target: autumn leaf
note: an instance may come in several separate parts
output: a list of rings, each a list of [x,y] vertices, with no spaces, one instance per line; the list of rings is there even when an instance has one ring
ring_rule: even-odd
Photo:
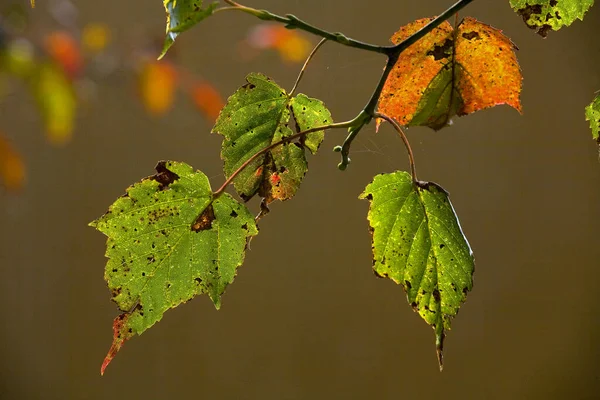
[[[568,26],[578,19],[583,20],[584,16],[594,3],[594,0],[510,0],[511,7],[520,15],[527,26],[535,31],[543,37],[547,36],[548,32],[552,30],[556,31],[563,27]]]
[[[521,112],[520,94],[522,86],[522,77],[515,53],[516,47],[501,31],[479,22],[472,18],[465,18],[455,29],[446,21],[403,52],[394,66],[386,82],[380,98],[378,111],[394,118],[402,125],[411,126],[428,126],[436,130],[446,127],[455,115],[464,115],[501,104],[506,104]],[[396,45],[427,24],[432,19],[421,19],[401,28],[391,39]]]
[[[25,166],[21,156],[11,144],[6,137],[0,133],[0,178],[2,181],[4,186],[10,191],[14,191],[22,188],[25,178]]]
[[[147,111],[156,116],[161,116],[168,112],[173,105],[178,81],[178,75],[176,69],[170,62],[164,61],[148,61],[142,66],[139,78],[139,84],[140,96],[143,104]]]
[[[83,59],[78,41],[70,34],[64,31],[58,31],[50,33],[44,40],[46,51],[51,58],[53,60],[62,67],[68,77],[71,79],[77,78],[81,74],[84,64]]]
[[[190,91],[190,95],[196,107],[209,119],[215,121],[218,117],[220,112],[224,105],[224,102],[219,92],[215,88],[215,87],[205,82],[196,82],[191,85]]]

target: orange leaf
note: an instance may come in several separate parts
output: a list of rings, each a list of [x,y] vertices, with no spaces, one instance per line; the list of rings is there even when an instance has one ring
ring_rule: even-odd
[[[222,98],[218,91],[211,85],[207,83],[195,83],[191,90],[191,95],[194,103],[202,113],[206,115],[208,119],[216,120],[221,110],[225,106]]]
[[[175,91],[178,79],[176,67],[166,61],[150,61],[143,66],[140,76],[140,93],[142,101],[146,109],[151,113],[158,116],[163,115],[170,110],[174,102]]]
[[[520,112],[521,106],[519,98],[522,86],[522,77],[515,53],[516,47],[501,31],[479,22],[472,18],[464,18],[455,31],[449,23],[445,22],[403,52],[390,74],[380,97],[378,111],[394,118],[402,125],[413,125],[428,126],[436,130],[448,125],[454,115],[464,115],[500,104],[508,104]],[[399,43],[427,24],[432,19],[421,19],[401,28],[392,38],[392,43]]]
[[[76,78],[81,74],[84,64],[79,44],[69,33],[62,31],[58,31],[50,34],[45,38],[45,48],[50,57],[58,63],[63,69],[70,79]]]
[[[25,178],[25,165],[19,153],[14,149],[10,143],[4,136],[0,134],[0,176],[6,188],[10,191],[18,190],[22,188]]]

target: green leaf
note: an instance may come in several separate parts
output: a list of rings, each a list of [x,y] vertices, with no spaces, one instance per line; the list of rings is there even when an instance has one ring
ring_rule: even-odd
[[[594,0],[510,0],[511,6],[523,19],[527,26],[534,30],[545,38],[550,30],[556,31],[563,27],[571,25],[576,19],[583,20],[585,13],[594,5]]]
[[[304,131],[317,126],[331,124],[333,121],[330,113],[322,101],[310,98],[302,94],[300,94],[292,100],[291,107],[293,114],[297,124],[297,131]],[[310,150],[312,154],[316,154],[324,138],[324,131],[318,131],[313,133],[308,134],[304,137],[303,144]]]
[[[214,200],[208,179],[204,174],[183,163],[162,161],[156,167],[157,173],[128,188],[126,195],[116,200],[105,215],[89,224],[108,236],[106,255],[108,259],[105,272],[105,277],[113,299],[123,313],[115,319],[113,344],[102,366],[102,373],[127,339],[140,334],[160,320],[167,310],[187,301],[199,294],[207,293],[218,309],[220,305],[220,297],[235,277],[237,268],[242,264],[247,239],[258,233],[253,217],[247,208],[226,193]]]
[[[294,134],[290,126],[291,110],[293,108],[297,129],[301,131],[313,127],[331,123],[331,115],[321,102],[301,94],[294,98],[290,98],[284,89],[264,75],[254,73],[247,76],[247,83],[229,98],[212,131],[224,136],[221,155],[224,162],[224,174],[229,177],[254,155],[264,149]],[[287,200],[294,196],[308,169],[304,147],[316,152],[323,137],[323,132],[315,132],[314,136],[308,133],[306,140],[283,144],[254,159],[233,181],[235,190],[245,201],[257,194],[264,199],[263,204],[267,205],[276,199]]]
[[[173,44],[179,34],[191,28],[206,18],[212,15],[218,5],[218,2],[211,3],[206,8],[202,8],[203,0],[163,0],[164,5],[167,15],[166,37],[162,53],[159,57],[160,60],[167,52]]]
[[[600,145],[600,95],[598,95],[590,105],[586,107],[585,112],[587,121],[590,121],[590,128],[592,132],[593,139],[597,141]]]
[[[407,294],[408,301],[424,320],[435,329],[436,337],[436,346],[441,369],[443,365],[443,342],[446,330],[450,330],[451,320],[458,312],[460,306],[466,299],[466,293],[472,289],[472,278],[474,270],[474,259],[468,243],[461,229],[456,215],[445,190],[436,184],[428,182],[413,183],[411,176],[406,172],[378,175],[366,188],[359,198],[371,200],[368,218],[373,236],[374,271],[378,276],[388,278],[401,285]]]

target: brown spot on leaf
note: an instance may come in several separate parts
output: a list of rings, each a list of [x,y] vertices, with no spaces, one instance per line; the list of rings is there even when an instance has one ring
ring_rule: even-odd
[[[466,32],[462,34],[462,37],[468,40],[478,39],[480,40],[481,38],[478,32],[472,31],[470,32]]]
[[[433,290],[432,294],[436,302],[440,302],[441,301],[441,297],[440,292],[437,288]]]
[[[453,40],[449,38],[441,45],[435,45],[433,50],[429,50],[425,55],[433,55],[435,62],[442,59],[449,58],[452,54]]]
[[[178,175],[167,169],[166,164],[168,163],[165,161],[160,161],[155,168],[157,173],[149,178],[159,182],[159,186],[160,190],[166,190],[170,184],[179,179]]]
[[[532,16],[536,20],[541,21],[544,19],[541,15],[542,11],[542,5],[536,4],[534,5],[529,5],[517,11],[518,14],[521,15],[523,20],[528,27],[534,30],[543,37],[546,37],[549,31],[552,29],[550,25],[546,24],[541,25],[531,22]]]
[[[193,232],[198,232],[210,229],[212,225],[212,223],[215,219],[214,209],[211,203],[195,221],[191,228]]]

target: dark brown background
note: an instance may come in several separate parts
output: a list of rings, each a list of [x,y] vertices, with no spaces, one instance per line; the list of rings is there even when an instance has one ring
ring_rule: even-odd
[[[158,159],[184,160],[205,172],[216,187],[223,181],[219,156],[220,140],[187,101],[181,99],[168,118],[150,119],[134,96],[134,83],[125,75],[99,83],[99,101],[81,114],[74,140],[65,148],[53,148],[44,141],[39,117],[27,93],[18,93],[0,105],[0,126],[24,153],[29,169],[28,185],[20,196],[0,192],[0,300],[3,324],[0,335],[0,398],[7,399],[209,398],[214,399],[439,399],[591,399],[599,397],[598,346],[599,307],[600,162],[582,111],[600,85],[599,5],[581,22],[544,40],[528,30],[506,1],[478,1],[464,12],[501,29],[520,47],[519,58],[524,73],[523,116],[508,107],[500,107],[458,120],[452,128],[436,133],[426,129],[410,129],[421,179],[434,180],[448,189],[476,256],[475,286],[446,340],[446,371],[438,373],[433,332],[408,306],[402,289],[389,281],[376,279],[371,272],[370,239],[365,218],[368,204],[356,198],[375,174],[408,168],[402,143],[387,125],[377,136],[370,125],[353,146],[352,164],[346,172],[337,171],[338,156],[329,150],[342,141],[343,131],[330,131],[320,154],[310,159],[311,170],[295,200],[273,206],[273,213],[261,222],[261,229],[218,313],[205,296],[168,313],[160,324],[127,344],[101,378],[98,370],[111,341],[111,322],[117,313],[103,279],[105,237],[87,226],[130,184],[151,173]],[[210,80],[225,94],[232,93],[252,70],[266,73],[289,89],[300,67],[285,67],[275,54],[265,53],[252,62],[239,62],[235,46],[258,20],[242,14],[220,13],[184,36],[178,46],[179,62]],[[352,2],[340,0],[246,0],[246,4],[280,13],[294,13],[315,24],[362,40],[383,44],[398,27],[418,18],[434,15],[450,5],[449,0]],[[299,89],[326,102],[338,121],[353,117],[366,102],[383,66],[384,58],[328,43],[318,55]],[[162,33],[164,15],[160,1],[79,1],[80,22],[101,21],[111,25],[118,41],[126,41],[143,31]],[[42,32],[53,27],[40,0],[33,20]]]

